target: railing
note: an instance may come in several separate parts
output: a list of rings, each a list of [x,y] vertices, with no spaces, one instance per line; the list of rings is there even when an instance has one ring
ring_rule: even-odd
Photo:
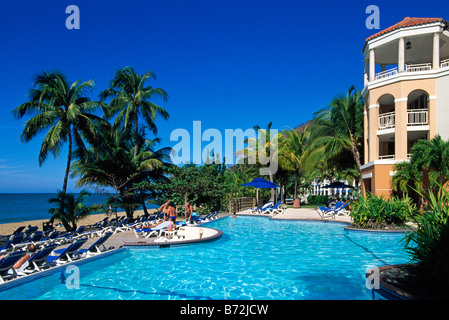
[[[416,110],[411,110],[407,111],[407,125],[415,126],[416,125],[427,125],[428,123],[428,110],[426,109],[414,109]]]
[[[239,212],[250,208],[255,207],[256,198],[246,197],[246,198],[242,198],[234,199],[229,200],[229,205],[228,207],[229,213]]]
[[[390,77],[398,73],[397,67],[375,74],[375,80],[377,80],[385,78]]]
[[[424,64],[406,64],[405,71],[408,72],[412,72],[427,71],[432,70],[432,64],[430,63],[426,63]]]
[[[445,60],[444,59],[441,63],[441,68],[448,67],[449,67],[449,59]]]
[[[386,159],[393,159],[393,160],[395,159],[395,155],[381,155],[383,156],[379,156],[380,161],[381,160]]]
[[[396,127],[395,126],[395,112],[391,112],[387,113],[381,114],[379,116],[379,130],[383,130]]]
[[[410,126],[428,125],[428,109],[416,109],[412,110],[407,110],[407,125]],[[387,113],[381,114],[380,113],[378,121],[378,130],[384,130],[392,128],[395,128],[395,112],[391,112]]]

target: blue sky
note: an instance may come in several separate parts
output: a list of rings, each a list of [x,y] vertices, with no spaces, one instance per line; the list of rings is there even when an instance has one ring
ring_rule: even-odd
[[[170,133],[179,127],[192,132],[193,121],[201,121],[202,129],[215,128],[223,132],[227,129],[246,129],[258,125],[265,127],[272,120],[274,128],[294,127],[312,118],[313,112],[325,107],[336,95],[345,93],[352,84],[361,89],[363,85],[363,58],[361,53],[365,38],[378,31],[365,28],[366,6],[373,4],[380,8],[380,29],[384,29],[408,16],[417,17],[445,17],[449,4],[444,2],[400,1],[365,1],[233,0],[156,0],[34,1],[0,1],[0,63],[1,67],[0,88],[0,192],[53,192],[62,187],[66,155],[65,151],[57,160],[50,156],[41,168],[37,159],[42,138],[38,136],[31,142],[22,144],[19,138],[25,119],[15,121],[10,111],[27,100],[27,91],[31,88],[33,75],[45,70],[62,70],[71,81],[94,79],[96,84],[91,98],[95,99],[100,91],[106,88],[115,70],[126,65],[132,66],[140,73],[151,69],[158,77],[151,85],[167,90],[169,97],[168,102],[154,100],[170,112],[170,120],[157,120],[162,146],[173,146],[176,142],[170,142]],[[64,10],[72,3],[80,8],[80,30],[68,30],[64,24],[68,15]],[[69,182],[69,191],[74,191],[74,181]]]

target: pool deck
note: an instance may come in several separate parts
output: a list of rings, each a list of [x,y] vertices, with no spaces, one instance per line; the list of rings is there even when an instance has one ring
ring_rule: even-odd
[[[273,219],[300,220],[306,220],[327,221],[331,221],[340,222],[351,223],[351,217],[346,216],[342,216],[330,217],[322,218],[315,209],[307,208],[287,208],[284,213],[278,214],[262,214],[252,213],[248,210],[242,211],[236,214],[239,215],[262,216],[267,216]]]

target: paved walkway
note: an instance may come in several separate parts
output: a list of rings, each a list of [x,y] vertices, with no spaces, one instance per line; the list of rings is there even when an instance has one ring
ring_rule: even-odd
[[[279,214],[271,215],[266,214],[266,216],[270,216],[273,219],[286,219],[305,220],[309,220],[326,221],[324,220],[333,221],[345,222],[350,223],[351,221],[351,217],[345,216],[336,216],[335,218],[331,217],[322,218],[315,209],[307,208],[287,208],[283,214]],[[241,215],[251,215],[260,216],[261,214],[254,213],[250,213],[249,209],[236,214]]]

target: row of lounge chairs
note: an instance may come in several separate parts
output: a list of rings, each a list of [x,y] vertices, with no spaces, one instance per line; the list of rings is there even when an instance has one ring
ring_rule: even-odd
[[[316,209],[318,213],[322,218],[331,217],[335,218],[335,217],[340,215],[344,216],[348,216],[350,215],[350,211],[348,209],[349,203],[347,202],[337,201],[333,206],[325,207],[317,207],[317,209]]]
[[[286,209],[282,206],[282,202],[280,201],[275,204],[271,201],[270,201],[263,205],[264,206],[259,206],[254,208],[250,208],[250,213],[265,214],[282,214],[284,213]]]
[[[8,252],[0,259],[0,283],[13,278],[26,275],[60,265],[107,251],[105,243],[113,233],[108,231],[86,249],[80,248],[87,242],[88,237],[83,234],[74,238],[72,242],[63,248],[58,249],[62,244],[55,241],[51,241],[42,242],[38,245],[39,249],[31,255],[27,262],[20,268],[16,270],[13,266],[28,252],[23,248]]]

